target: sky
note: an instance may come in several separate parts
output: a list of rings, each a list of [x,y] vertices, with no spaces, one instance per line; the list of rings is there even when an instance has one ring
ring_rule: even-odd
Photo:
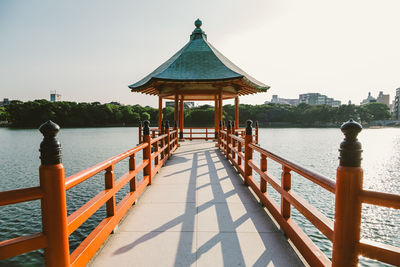
[[[396,87],[400,87],[400,21],[398,17],[400,1],[396,0],[328,0],[249,0],[157,1],[151,0],[143,1],[125,0],[113,1],[93,0],[47,1],[43,0],[29,1],[0,0],[0,97],[20,100],[49,99],[49,90],[57,90],[65,101],[88,102],[98,101],[104,103],[115,101],[125,104],[157,105],[157,97],[131,93],[127,86],[141,79],[168,59],[188,42],[196,19],[200,18],[203,23],[202,28],[208,36],[208,41],[234,63],[255,78],[271,87],[267,93],[241,97],[240,103],[262,104],[275,94],[283,98],[297,98],[300,93],[318,92],[346,103],[350,100],[357,105],[370,91],[375,98],[380,90],[390,95],[392,102]]]

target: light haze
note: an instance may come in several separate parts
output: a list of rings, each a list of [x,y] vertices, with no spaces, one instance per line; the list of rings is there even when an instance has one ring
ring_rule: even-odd
[[[194,28],[195,19],[200,18],[209,41],[229,59],[252,76],[271,87],[267,93],[241,97],[241,103],[260,104],[271,99],[273,93],[285,98],[297,98],[300,93],[318,92],[346,103],[350,100],[357,104],[371,91],[374,97],[381,91],[390,94],[392,101],[396,87],[400,87],[400,22],[399,18],[400,2],[396,0],[373,1],[369,0],[335,1],[316,0],[224,1],[24,1],[0,0],[0,99],[5,98],[24,100],[49,99],[49,90],[57,90],[62,96],[62,100],[82,102],[107,102],[116,101],[126,104],[136,104],[156,106],[158,98],[130,92],[127,86],[139,80],[159,66],[187,43]]]

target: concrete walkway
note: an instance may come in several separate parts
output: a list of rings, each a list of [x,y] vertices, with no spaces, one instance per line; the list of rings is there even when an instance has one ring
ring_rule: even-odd
[[[118,228],[91,263],[91,266],[121,267],[126,266],[205,266],[304,266],[281,232],[272,221],[234,169],[216,148],[213,142],[188,141],[183,143],[153,180],[153,185],[149,186],[137,203],[129,212]]]

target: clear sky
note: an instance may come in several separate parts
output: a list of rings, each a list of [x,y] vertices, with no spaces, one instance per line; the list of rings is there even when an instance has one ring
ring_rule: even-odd
[[[396,88],[400,86],[400,0],[283,0],[277,0],[165,1],[102,1],[98,0],[84,1],[28,1],[0,0],[0,98],[27,100],[49,98],[49,90],[56,90],[62,94],[62,100],[91,102],[96,101],[105,102],[116,101],[126,104],[138,104],[156,106],[157,98],[130,92],[127,86],[141,79],[165,61],[188,42],[196,18],[203,20],[202,28],[208,36],[208,41],[233,62],[252,76],[272,87],[267,93],[240,98],[241,103],[261,104],[274,94],[287,98],[297,98],[300,93],[319,92],[344,102],[351,101],[358,104],[371,91],[375,98],[380,90],[390,94],[392,100]]]

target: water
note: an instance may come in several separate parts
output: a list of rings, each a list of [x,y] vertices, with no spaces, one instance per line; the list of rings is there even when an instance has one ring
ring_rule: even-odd
[[[264,148],[333,179],[338,165],[338,148],[343,136],[338,129],[303,129],[290,128],[286,129],[260,129],[260,143]],[[59,136],[63,149],[63,162],[68,176],[112,156],[127,150],[137,144],[137,127],[128,128],[100,128],[62,129]],[[400,129],[364,129],[359,136],[364,148],[362,165],[365,171],[364,188],[373,190],[400,194]],[[0,127],[0,191],[34,186],[38,186],[39,147],[42,137],[38,130],[12,130]],[[25,234],[41,231],[40,201],[38,201],[0,207],[0,241]],[[400,247],[400,211],[363,205],[362,237],[372,240]],[[292,178],[292,189],[316,207],[329,218],[333,219],[334,197],[331,193],[294,174]],[[67,192],[68,215],[70,214],[105,187],[103,175],[99,174]],[[300,214],[292,208],[292,217],[316,244],[330,257],[332,244]],[[105,215],[105,208],[103,207],[70,236],[71,249],[74,249]],[[1,262],[1,266],[43,266],[43,251],[35,251]],[[268,170],[279,180],[281,170],[280,166],[268,160]],[[127,159],[115,167],[116,178],[128,170]],[[370,260],[362,258],[360,262],[361,266],[385,266]],[[280,203],[278,195],[269,185],[268,192]],[[117,202],[126,191],[126,186],[117,197]],[[141,161],[140,152],[137,165]],[[254,160],[258,159],[256,152]]]

